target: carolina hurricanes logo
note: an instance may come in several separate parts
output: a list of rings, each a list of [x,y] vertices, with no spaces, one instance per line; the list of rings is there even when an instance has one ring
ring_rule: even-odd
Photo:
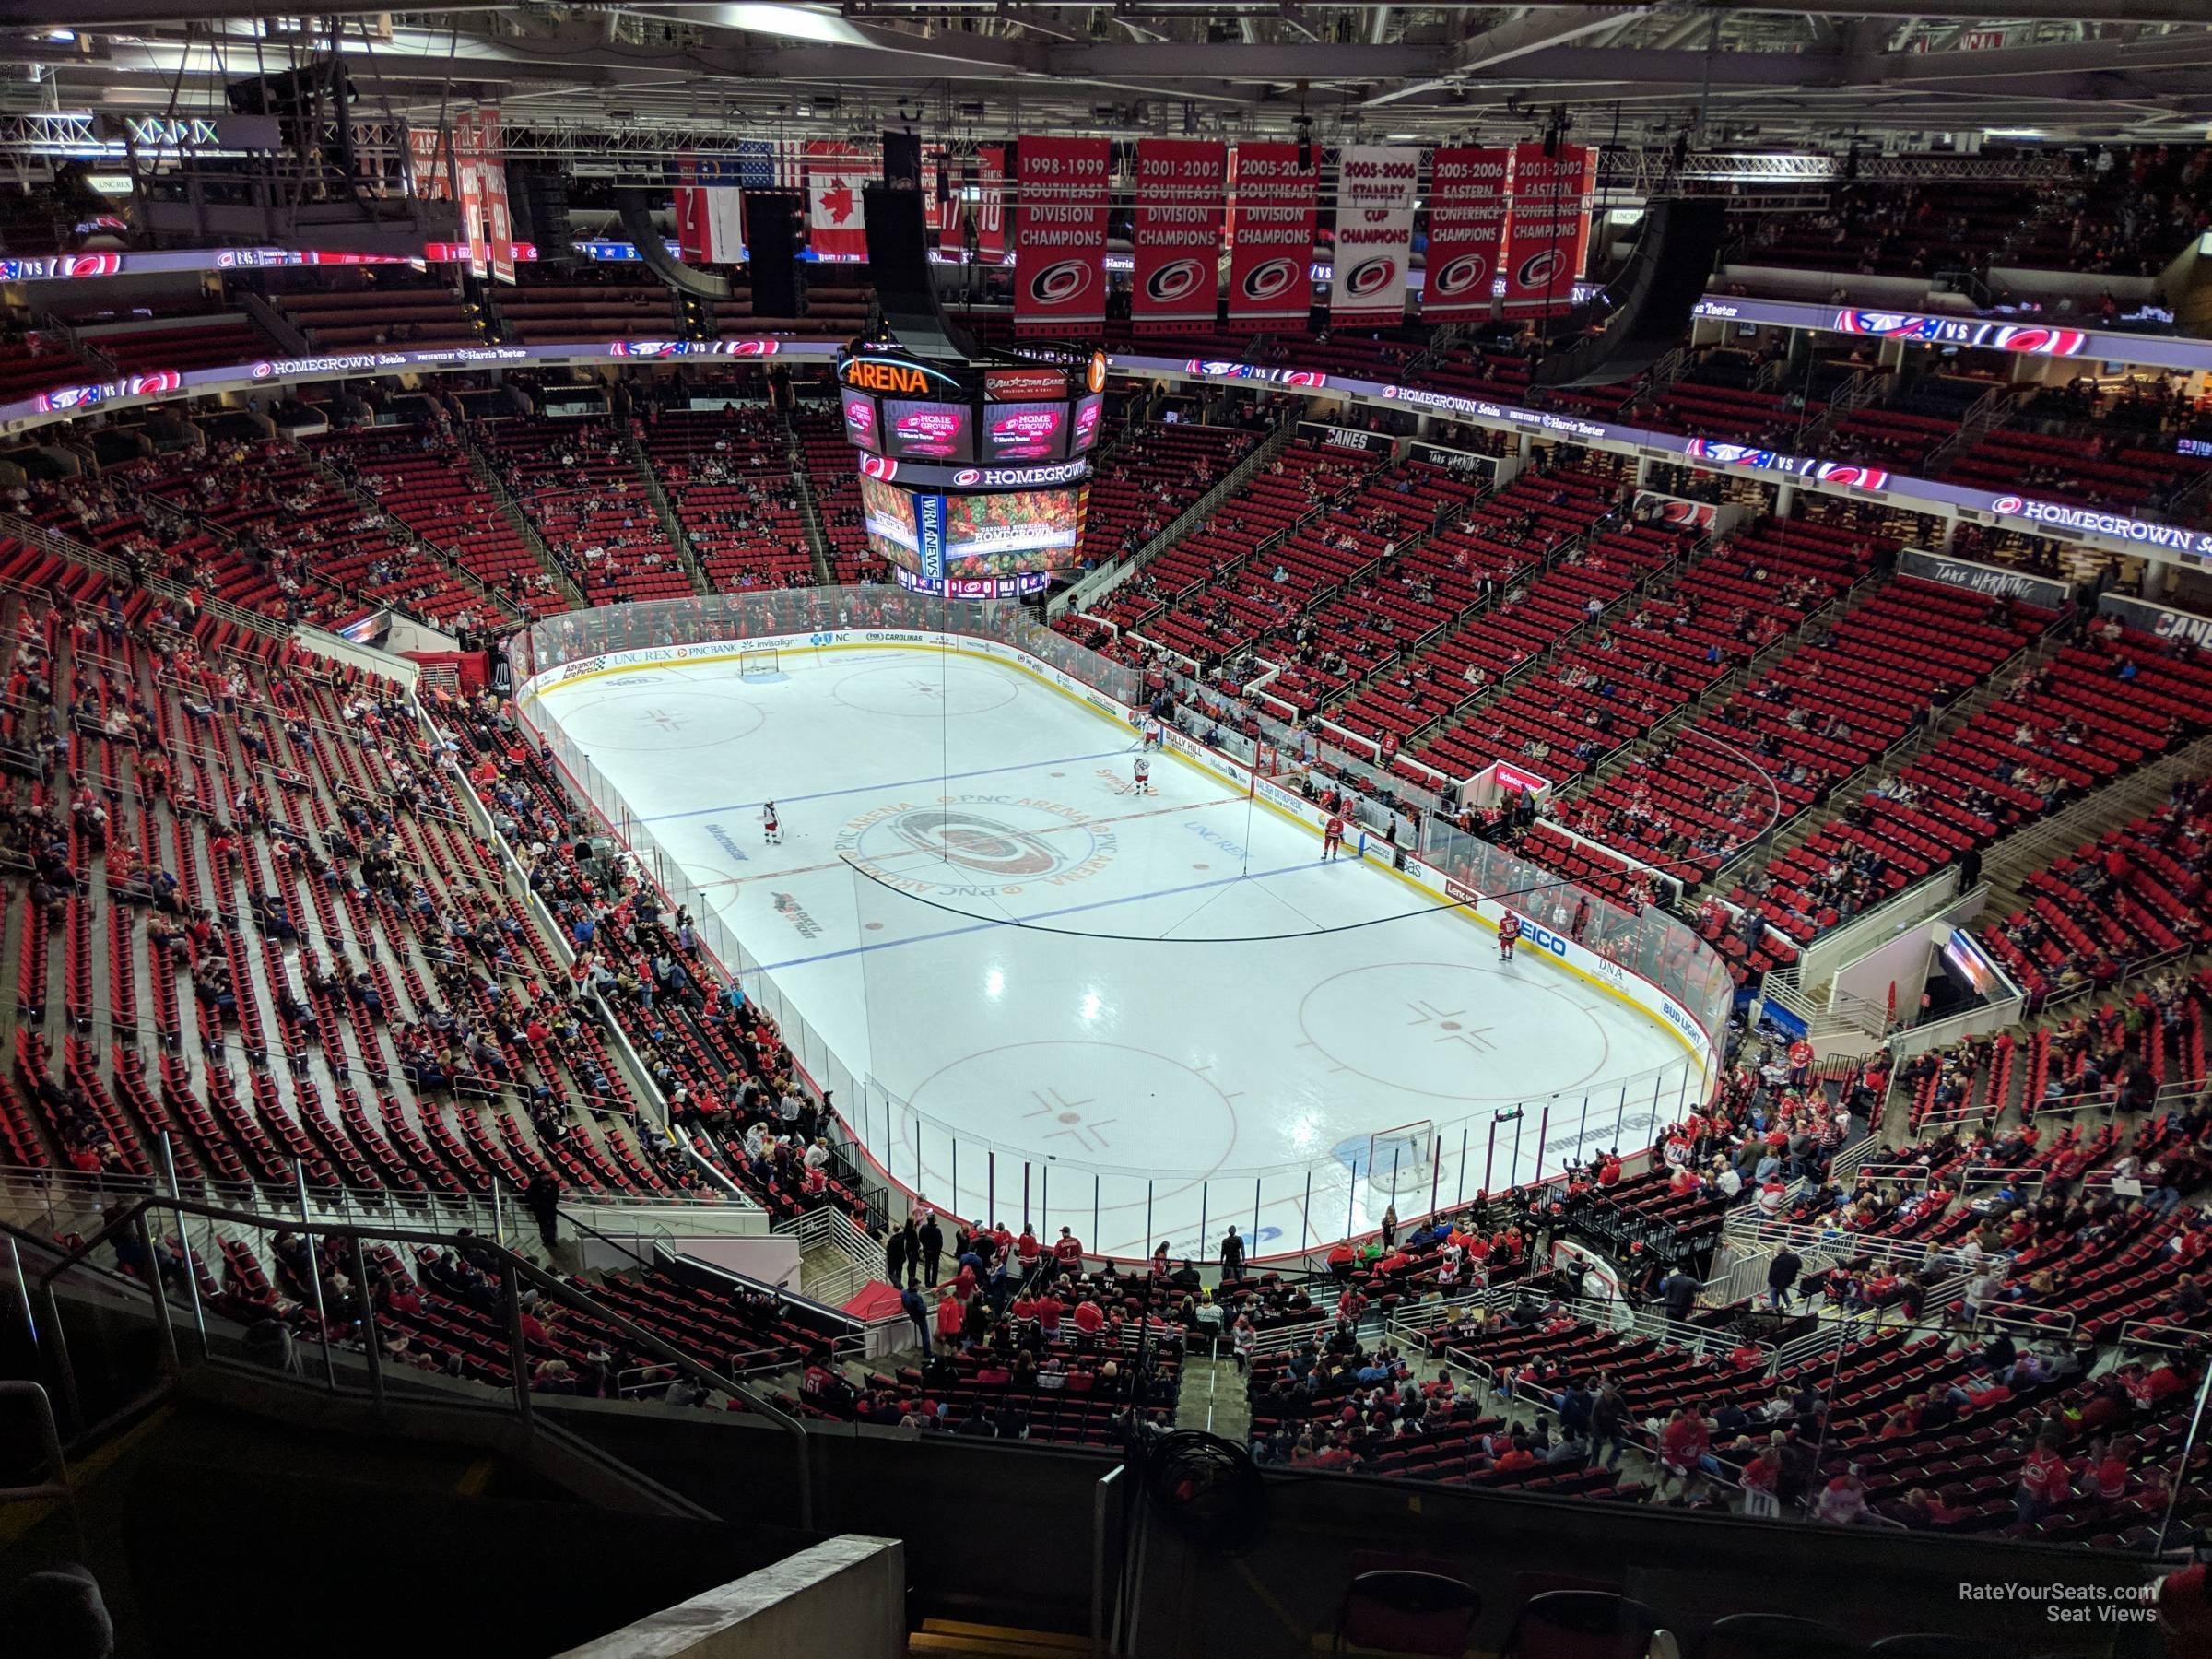
[[[72,256],[67,260],[63,275],[70,278],[98,277],[118,274],[122,269],[122,257],[119,253],[104,253]]]
[[[1320,388],[1326,382],[1326,375],[1324,371],[1284,371],[1281,382],[1288,388]]]
[[[276,364],[265,360],[254,362],[251,371],[252,378],[258,380],[269,378],[276,371]]]
[[[1462,253],[1444,263],[1436,274],[1429,287],[1437,297],[1453,297],[1477,290],[1489,276],[1491,268],[1488,255],[1480,253]]]
[[[981,483],[982,476],[980,470],[972,468],[965,468],[955,473],[953,482],[958,487],[967,487]]]
[[[1183,300],[1197,292],[1209,274],[1208,266],[1195,258],[1182,258],[1171,261],[1158,267],[1147,275],[1145,285],[1147,297],[1155,302],[1169,303]]]
[[[1397,274],[1398,266],[1394,257],[1378,256],[1361,262],[1352,267],[1345,278],[1343,291],[1351,298],[1364,298],[1381,293],[1391,286]]]
[[[864,453],[860,458],[860,473],[864,477],[888,482],[895,478],[899,464],[892,458]]]
[[[2023,499],[2016,495],[2007,495],[1995,498],[1991,503],[1991,510],[2000,514],[2012,514],[2019,512],[2025,505]]]
[[[1870,489],[1880,489],[1887,482],[1889,475],[1884,469],[1841,464],[1821,464],[1816,475],[1818,480]]]
[[[2009,325],[1998,329],[1993,343],[1999,347],[2021,353],[2057,356],[2070,356],[2078,353],[2086,344],[2087,335],[2082,331],[2024,325]]]
[[[1566,254],[1560,250],[1555,248],[1543,250],[1524,259],[1515,271],[1514,284],[1523,289],[1545,287],[1563,273],[1566,264]]]
[[[900,816],[890,827],[911,847],[982,875],[1003,878],[1026,878],[1046,875],[1061,867],[1062,858],[1040,840],[1018,829],[977,814],[948,809],[921,809]]]
[[[1081,297],[1092,283],[1092,267],[1087,261],[1065,260],[1037,269],[1029,278],[1029,289],[1032,299],[1041,304],[1054,306],[1065,305]]]
[[[725,348],[728,355],[739,357],[764,357],[776,355],[779,349],[780,343],[774,339],[758,338],[746,338],[729,342]]]
[[[126,382],[126,394],[132,395],[151,395],[175,391],[181,386],[181,372],[174,370],[144,373],[131,377]]]
[[[1255,301],[1266,301],[1279,299],[1290,290],[1301,273],[1299,262],[1286,256],[1264,261],[1248,271],[1240,281],[1239,291],[1244,299]]]

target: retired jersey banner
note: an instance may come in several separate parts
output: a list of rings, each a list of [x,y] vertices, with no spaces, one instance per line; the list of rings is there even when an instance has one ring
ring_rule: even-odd
[[[853,146],[837,140],[816,140],[806,146],[809,217],[808,250],[816,260],[853,263],[865,262],[867,253],[863,213],[863,193],[868,179],[881,175],[880,158],[869,158]]]
[[[1194,324],[1210,328],[1216,322],[1218,266],[1227,182],[1225,146],[1218,141],[1145,138],[1138,140],[1135,158],[1132,331],[1139,335],[1185,331]]]
[[[1510,310],[1568,305],[1586,252],[1589,202],[1594,181],[1594,155],[1585,147],[1561,145],[1548,157],[1541,141],[1515,146],[1506,243],[1504,305]]]
[[[1014,319],[1018,333],[1059,333],[1100,327],[1105,318],[1106,282],[1104,267],[1109,214],[1110,143],[1104,139],[1022,136],[1018,143],[1018,232]]]
[[[1404,322],[1420,155],[1413,148],[1353,145],[1340,153],[1330,302],[1331,324],[1397,325]]]
[[[496,105],[479,112],[479,164],[490,274],[494,281],[513,285],[517,280],[500,116]]]
[[[1488,315],[1492,308],[1506,219],[1506,188],[1512,153],[1507,147],[1445,147],[1433,151],[1424,284],[1420,302],[1423,318],[1437,321]]]
[[[927,140],[921,147],[921,187],[924,203],[924,224],[925,231],[945,235],[957,228],[957,204],[954,194],[947,186],[946,171],[948,164],[946,146],[942,141]]]
[[[720,158],[699,158],[691,151],[681,151],[675,159],[677,184],[673,193],[678,245],[684,259],[699,264],[736,263],[743,257],[742,205],[737,169]]]
[[[1304,165],[1300,159],[1300,146],[1292,142],[1240,143],[1235,155],[1229,240],[1230,253],[1228,324],[1231,331],[1255,332],[1309,321],[1317,186],[1319,147],[1307,146]]]
[[[480,138],[473,113],[457,113],[453,122],[453,146],[462,224],[467,253],[467,265],[470,275],[482,280],[488,273],[488,244],[485,232],[480,167]]]
[[[979,147],[976,159],[977,197],[974,206],[978,262],[995,265],[1003,262],[1006,249],[1006,150],[1005,146],[990,145]]]

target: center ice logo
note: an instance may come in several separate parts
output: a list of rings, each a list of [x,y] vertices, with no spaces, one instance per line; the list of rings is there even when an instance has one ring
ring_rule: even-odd
[[[886,805],[845,825],[835,845],[875,880],[912,892],[948,896],[1018,893],[1030,885],[1060,886],[1088,877],[1102,867],[1117,850],[1113,831],[1070,805],[1033,797],[982,795],[924,804],[909,801]]]
[[[1059,870],[1064,860],[1039,840],[1013,827],[976,814],[943,809],[926,809],[905,814],[891,822],[891,830],[917,852],[933,853],[964,868],[999,878],[1038,878]]]

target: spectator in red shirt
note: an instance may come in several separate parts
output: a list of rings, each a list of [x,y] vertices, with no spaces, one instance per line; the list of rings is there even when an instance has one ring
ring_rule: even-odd
[[[1084,1253],[1082,1244],[1068,1227],[1064,1226],[1060,1230],[1060,1235],[1052,1247],[1052,1253],[1056,1272],[1070,1275],[1080,1274]]]
[[[964,1312],[962,1300],[949,1290],[940,1300],[935,1312],[937,1344],[940,1351],[948,1355],[958,1352],[960,1347]]]
[[[2015,1502],[2019,1520],[2024,1524],[2032,1524],[2072,1494],[2071,1470],[2058,1449],[2055,1436],[2041,1435],[2023,1464]]]

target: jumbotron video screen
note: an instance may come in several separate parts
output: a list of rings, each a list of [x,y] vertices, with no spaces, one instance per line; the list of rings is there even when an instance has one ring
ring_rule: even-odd
[[[1043,590],[1053,574],[1073,565],[1088,500],[1088,487],[1010,490],[984,495],[909,490],[865,476],[861,480],[864,520],[869,549],[890,563],[901,586],[963,598],[1008,597]]]

